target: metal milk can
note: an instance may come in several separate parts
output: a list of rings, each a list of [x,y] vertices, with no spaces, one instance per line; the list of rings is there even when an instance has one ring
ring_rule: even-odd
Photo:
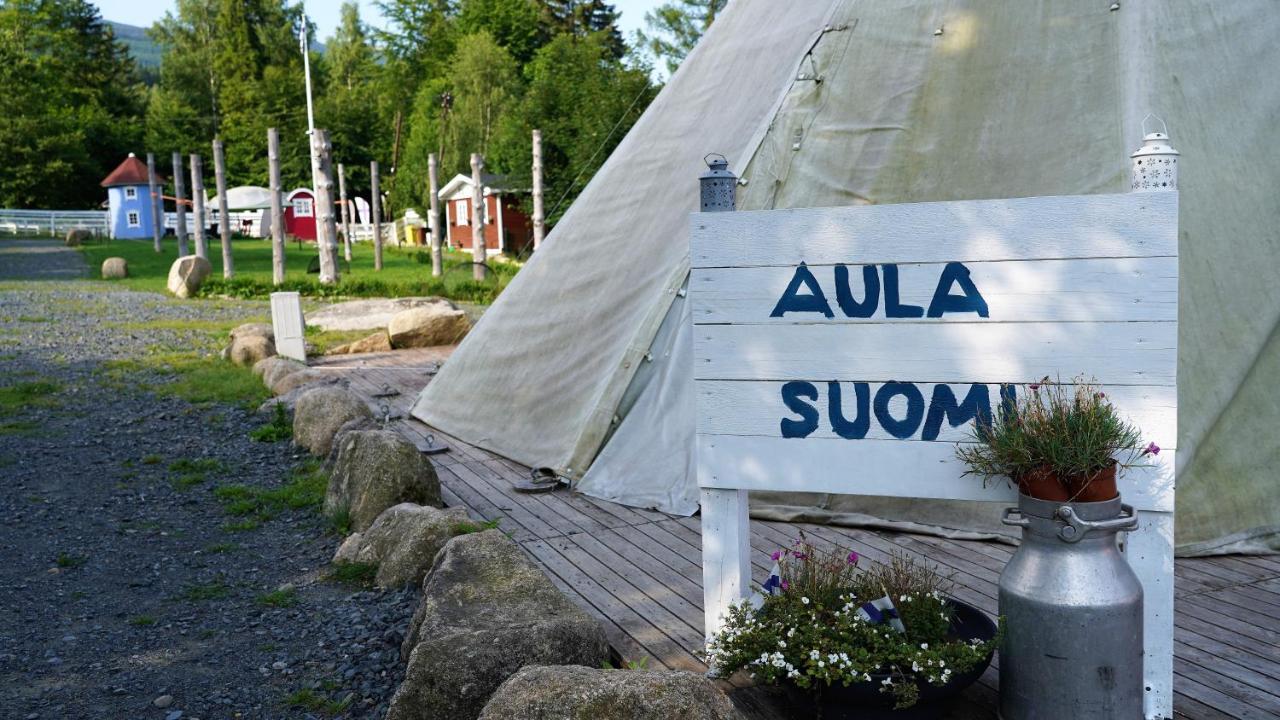
[[[1132,506],[1122,505],[1119,497],[1104,502],[1068,503],[1038,500],[1021,494],[1018,507],[1005,509],[1003,523],[1022,527],[1022,543],[1003,571],[999,581],[999,610],[1006,623],[999,658],[1001,720],[1136,719],[1143,717],[1143,594],[1140,582],[1117,547],[1117,532],[1137,529],[1137,516]]]

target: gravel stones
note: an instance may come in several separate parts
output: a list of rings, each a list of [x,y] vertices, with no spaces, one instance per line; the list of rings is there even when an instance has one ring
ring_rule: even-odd
[[[128,270],[127,261],[123,258],[115,257],[105,259],[101,268],[101,274],[103,279],[122,279],[128,277]]]
[[[403,348],[429,347],[455,344],[461,340],[471,328],[471,322],[462,310],[444,308],[436,306],[414,308],[402,311],[392,316],[387,327],[391,346],[398,349]]]
[[[685,671],[648,671],[604,670],[579,666],[526,666],[502,684],[490,699],[480,716],[481,720],[504,720],[517,717],[523,720],[741,720],[729,698],[704,676]]]
[[[370,527],[385,510],[401,503],[438,506],[442,504],[439,479],[430,461],[411,443],[397,432],[381,429],[348,431],[342,435],[332,468],[323,508],[327,514],[348,513],[351,529],[359,533]],[[309,393],[298,401],[295,419],[302,413],[303,404],[310,397]]]
[[[369,418],[373,416],[365,402],[341,385],[323,385],[303,393],[297,400],[294,413],[293,437],[296,444],[309,450],[313,455],[324,457],[329,454],[335,434],[348,421],[361,418]],[[302,373],[295,373],[292,378]]]
[[[608,659],[608,646],[601,624],[559,592],[511,540],[495,529],[456,537],[445,545],[423,583],[423,598],[401,652],[408,657],[405,679],[391,701],[387,720],[475,720],[496,689],[523,666],[570,664],[598,666]]]
[[[178,258],[171,266],[167,281],[167,289],[170,293],[179,298],[187,298],[194,297],[203,283],[211,273],[212,267],[208,260],[195,255],[189,255]]]
[[[379,565],[374,584],[383,588],[398,588],[407,585],[419,586],[438,552],[453,535],[458,525],[470,521],[465,507],[442,509],[402,502],[385,510],[365,532],[353,534],[346,539],[335,554],[334,562],[356,562]]]

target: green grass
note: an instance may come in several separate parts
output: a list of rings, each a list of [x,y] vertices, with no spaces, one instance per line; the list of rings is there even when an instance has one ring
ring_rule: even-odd
[[[349,508],[343,507],[330,514],[328,519],[331,532],[339,537],[345,537],[351,533],[351,528],[352,522]]]
[[[56,558],[55,562],[58,567],[66,569],[74,568],[82,566],[86,561],[85,557],[71,555],[66,553],[59,553]]]
[[[141,627],[146,627],[155,625],[158,621],[154,616],[143,614],[144,615],[139,615],[132,618],[128,621],[130,625]]]
[[[478,523],[470,521],[459,522],[451,525],[451,535],[461,535],[481,532],[486,530],[497,529],[501,521],[501,518],[494,519]]]
[[[229,542],[221,542],[209,545],[204,548],[204,552],[210,554],[221,554],[235,551],[240,548],[237,544]]]
[[[367,563],[339,562],[332,565],[329,579],[338,583],[361,587],[372,587],[379,567],[375,564]]]
[[[339,700],[334,700],[315,690],[306,688],[295,691],[284,700],[285,705],[292,707],[300,707],[310,711],[327,715],[336,715],[345,711],[351,704],[354,695],[349,695]]]
[[[297,604],[298,600],[296,596],[296,591],[292,588],[287,588],[273,591],[260,595],[257,599],[258,604],[270,607],[281,608],[286,608]]]
[[[45,381],[35,381],[18,383],[11,385],[0,387],[0,417],[11,416],[32,408],[53,408],[59,405],[56,395],[63,389],[56,383]]]
[[[237,531],[254,529],[262,522],[273,519],[284,511],[320,507],[323,502],[328,480],[324,473],[318,460],[309,460],[293,470],[285,484],[275,488],[263,488],[239,484],[224,485],[214,489],[214,495],[223,505],[227,513],[241,519],[228,524],[224,528]]]
[[[352,264],[341,263],[339,284],[320,286],[317,275],[304,272],[316,252],[315,244],[288,243],[286,247],[286,280],[281,287],[272,286],[272,254],[270,240],[237,239],[232,242],[236,277],[228,282],[222,278],[220,251],[211,251],[212,274],[201,290],[201,296],[227,296],[247,298],[265,298],[274,290],[297,291],[308,297],[392,297],[424,295],[438,295],[466,302],[491,303],[519,270],[515,263],[490,262],[493,271],[487,281],[473,281],[469,255],[461,252],[446,252],[444,277],[431,277],[429,251],[415,247],[398,248],[393,245],[384,248],[384,267],[382,271],[373,270],[373,250],[370,244],[355,244]],[[162,253],[154,253],[151,241],[122,241],[82,246],[80,250],[91,268],[98,268],[107,257],[124,257],[129,264],[129,278],[112,281],[133,289],[164,292],[169,268],[177,256],[176,239],[165,238]]]
[[[39,429],[38,423],[31,421],[23,421],[0,421],[0,435],[11,435],[26,436],[35,435]]]
[[[157,454],[150,454],[145,456],[141,460],[142,464],[149,465],[153,465],[161,463],[163,461],[163,457]]]
[[[201,458],[193,460],[183,458],[169,465],[169,470],[171,474],[170,481],[175,488],[181,490],[186,490],[207,482],[214,475],[225,473],[227,469],[220,461],[212,458]]]
[[[149,371],[161,375],[162,381],[147,385],[147,389],[157,394],[174,396],[195,404],[220,403],[237,404],[247,408],[257,407],[271,395],[250,369],[234,365],[214,355],[204,356],[189,351],[171,352],[153,353],[139,358],[109,361],[103,364],[109,380],[118,387],[135,386],[144,384],[141,377]]]
[[[233,589],[220,577],[206,583],[190,585],[183,590],[180,598],[194,602],[221,599],[228,597]]]
[[[251,440],[261,442],[277,442],[290,439],[292,435],[292,424],[282,403],[275,404],[274,416],[270,422],[250,432]]]

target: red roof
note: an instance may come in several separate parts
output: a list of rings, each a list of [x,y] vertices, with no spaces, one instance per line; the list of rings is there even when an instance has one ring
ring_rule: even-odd
[[[127,185],[148,185],[148,172],[146,164],[131,153],[126,159],[100,183],[102,187],[107,187]]]

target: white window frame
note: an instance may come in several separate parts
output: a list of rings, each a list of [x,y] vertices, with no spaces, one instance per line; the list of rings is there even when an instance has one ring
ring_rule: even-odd
[[[126,199],[133,200],[137,198],[137,191],[136,187],[128,186],[124,188],[125,197]]]
[[[293,214],[295,218],[300,217],[314,217],[314,212],[313,199],[300,197],[292,199]]]
[[[126,219],[128,227],[141,227],[140,217],[140,213],[137,211],[128,211],[126,215]]]
[[[460,200],[456,202],[456,211],[457,225],[462,226],[470,226],[469,200]]]

